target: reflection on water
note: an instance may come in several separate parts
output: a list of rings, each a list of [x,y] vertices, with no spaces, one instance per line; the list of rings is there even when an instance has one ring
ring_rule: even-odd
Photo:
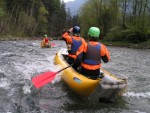
[[[35,89],[31,83],[31,78],[43,72],[48,71],[58,71],[60,68],[54,65],[53,62],[54,57],[58,50],[63,47],[66,47],[65,43],[61,41],[53,41],[52,43],[56,44],[56,46],[49,48],[40,48],[40,41],[4,41],[0,43],[0,104],[0,113],[60,113],[69,112],[94,113],[92,112],[101,113],[149,113],[150,109],[150,77],[149,79],[150,71],[150,50],[130,49],[126,48],[112,47],[108,47],[109,51],[110,49],[111,61],[108,63],[103,65],[104,68],[111,73],[115,74],[118,76],[123,75],[128,78],[128,88],[125,94],[114,102],[96,101],[91,99],[87,97],[81,97],[77,95],[73,92],[61,81],[60,76],[61,76],[59,73],[55,81],[39,89]]]

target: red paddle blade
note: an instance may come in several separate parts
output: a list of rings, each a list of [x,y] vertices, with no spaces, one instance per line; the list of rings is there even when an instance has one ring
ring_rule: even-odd
[[[58,73],[56,72],[46,72],[44,73],[43,73],[37,76],[32,78],[32,82],[35,86],[36,87],[38,88],[40,83],[41,85],[40,86],[43,84],[44,85],[44,82],[46,84],[45,80],[46,82],[48,78],[49,82],[53,80],[54,79],[56,74]],[[47,81],[47,83],[48,83],[48,82]],[[42,82],[43,82],[43,83],[42,83]]]
[[[38,83],[34,84],[36,88],[39,88],[44,86],[53,80],[54,80],[54,79],[56,75],[50,77],[49,78],[42,81]]]
[[[49,44],[53,47],[57,44],[52,43],[54,44]]]

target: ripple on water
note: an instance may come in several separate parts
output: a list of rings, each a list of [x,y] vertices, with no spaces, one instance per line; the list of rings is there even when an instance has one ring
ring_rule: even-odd
[[[138,93],[134,92],[128,92],[123,95],[129,98],[133,98],[140,99],[145,98],[150,99],[150,92],[143,92],[145,93],[141,92],[136,92]]]
[[[59,73],[54,81],[39,89],[37,89],[33,86],[31,82],[31,78],[46,71],[56,71],[60,70],[60,66],[54,66],[53,61],[55,55],[59,49],[66,46],[63,41],[57,41],[51,42],[56,44],[56,46],[52,48],[45,48],[47,49],[40,48],[40,41],[5,41],[0,43],[0,79],[0,112],[5,113],[11,112],[14,113],[69,113],[89,113],[87,112],[96,113],[148,113],[150,110],[150,96],[149,79],[150,71],[149,73],[150,59],[150,50],[141,50],[124,48],[114,47],[109,47],[111,57],[111,61],[108,63],[103,65],[104,68],[111,73],[119,76],[122,75],[127,76],[129,84],[126,92],[122,98],[113,103],[100,102],[92,101],[86,98],[82,98],[79,96],[74,94],[60,79],[61,73]]]

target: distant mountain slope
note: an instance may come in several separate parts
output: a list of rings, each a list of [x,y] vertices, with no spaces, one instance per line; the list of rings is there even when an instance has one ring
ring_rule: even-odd
[[[68,8],[69,6],[71,13],[72,16],[77,14],[78,11],[82,5],[86,0],[74,0],[76,1],[72,1],[66,2],[66,8]]]

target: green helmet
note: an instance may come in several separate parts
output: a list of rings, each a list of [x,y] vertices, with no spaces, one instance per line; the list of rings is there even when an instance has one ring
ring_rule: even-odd
[[[46,33],[44,36],[47,37]]]
[[[90,37],[94,37],[98,38],[100,34],[100,29],[96,27],[91,27],[88,32],[88,35],[92,36]]]

